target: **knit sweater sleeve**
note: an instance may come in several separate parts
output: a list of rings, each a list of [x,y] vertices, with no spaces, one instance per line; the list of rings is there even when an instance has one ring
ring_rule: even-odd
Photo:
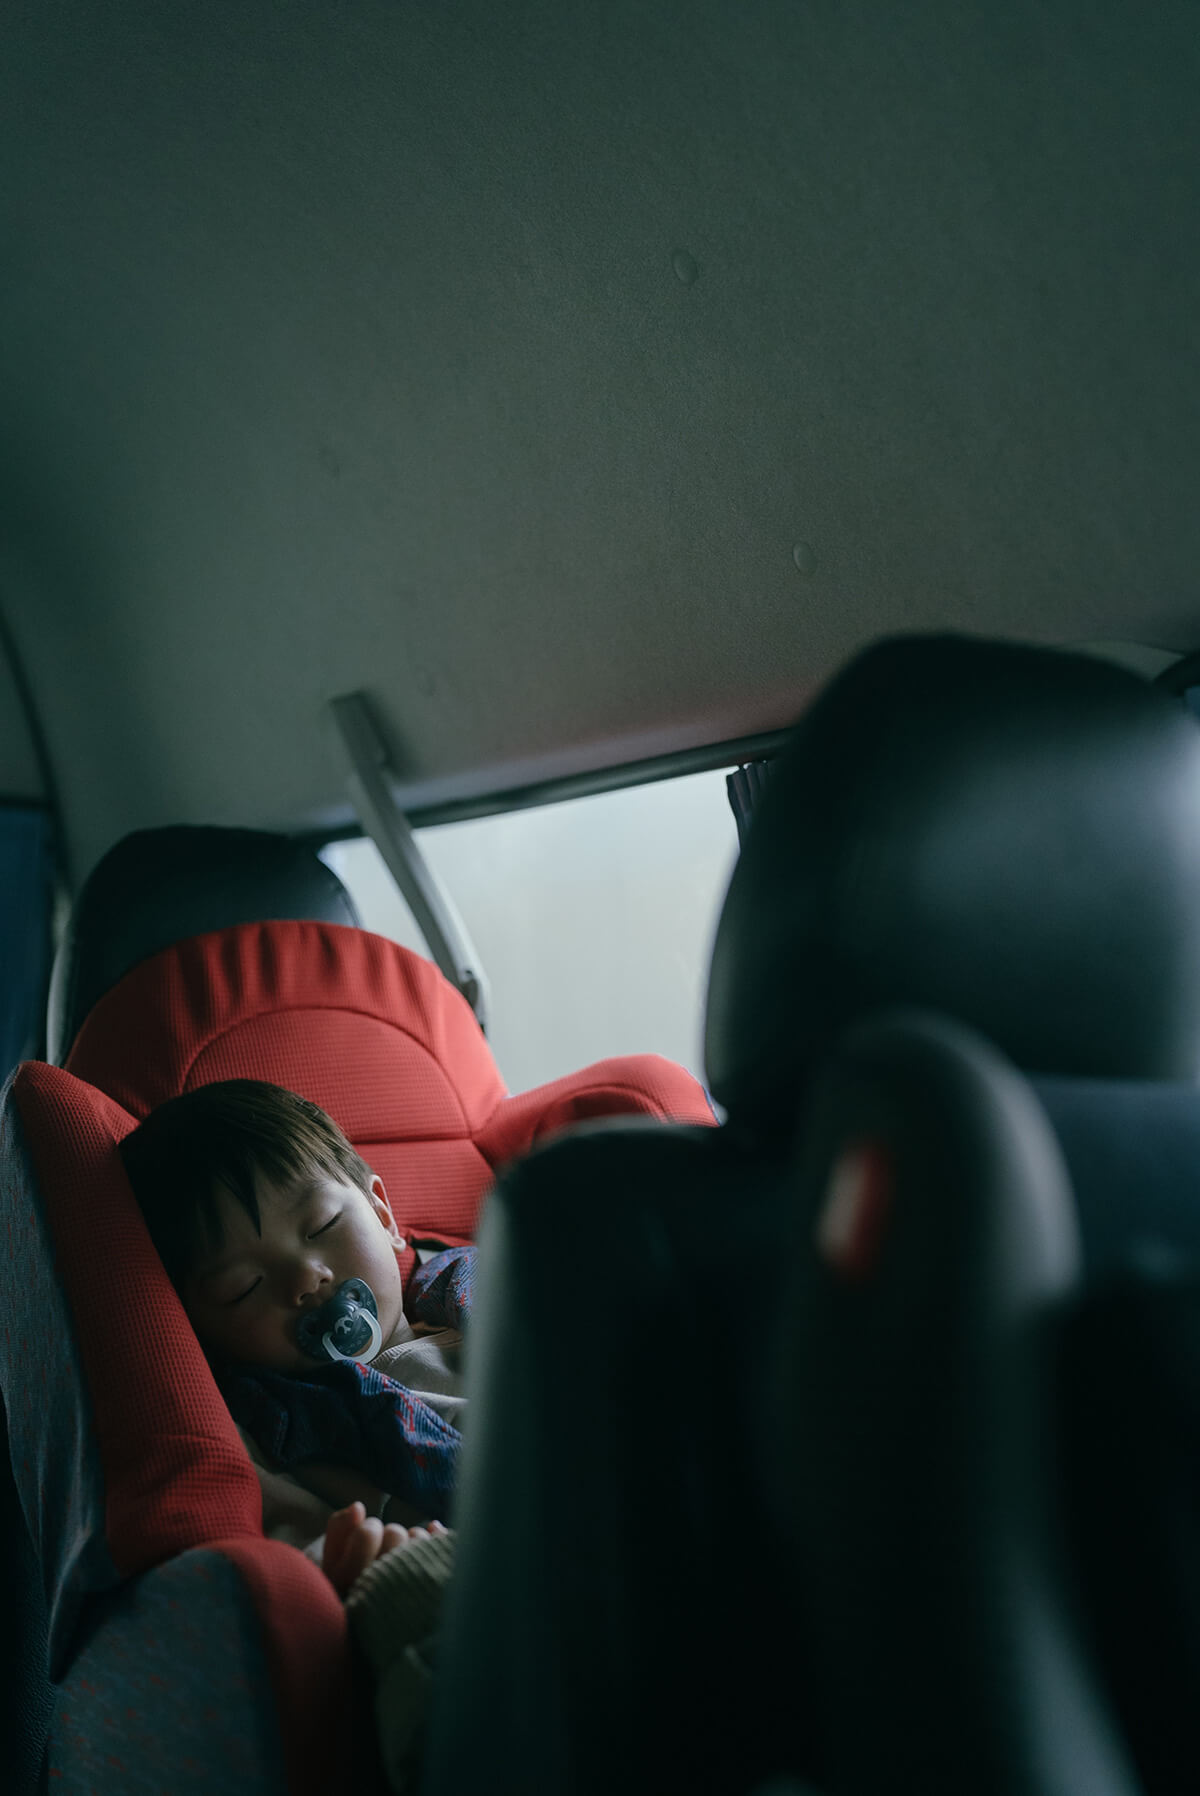
[[[410,1319],[466,1331],[471,1312],[476,1249],[469,1245],[447,1249],[416,1268],[411,1277],[406,1297],[405,1310]]]

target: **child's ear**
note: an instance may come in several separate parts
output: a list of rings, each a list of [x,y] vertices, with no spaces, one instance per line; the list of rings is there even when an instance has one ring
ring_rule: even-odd
[[[375,1213],[388,1235],[389,1239],[397,1250],[402,1249],[407,1245],[405,1239],[400,1233],[393,1214],[383,1181],[378,1175],[372,1175],[369,1193],[369,1200]]]

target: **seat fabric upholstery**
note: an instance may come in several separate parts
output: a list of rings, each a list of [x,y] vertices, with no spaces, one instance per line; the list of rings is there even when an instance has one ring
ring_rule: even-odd
[[[138,1118],[169,1097],[219,1079],[256,1076],[295,1089],[327,1110],[386,1184],[402,1232],[410,1239],[470,1240],[495,1170],[547,1135],[577,1121],[638,1112],[661,1119],[711,1123],[713,1114],[700,1085],[676,1064],[654,1055],[615,1057],[511,1099],[469,1005],[429,961],[388,940],[351,927],[300,921],[242,925],[180,942],[139,964],[96,1004],[76,1039],[68,1069],[106,1092]]]
[[[372,1730],[351,1672],[344,1609],[320,1571],[296,1550],[262,1538],[258,1480],[146,1231],[119,1160],[118,1143],[156,1103],[219,1078],[262,1077],[295,1089],[328,1109],[387,1185],[403,1232],[411,1240],[469,1240],[497,1168],[571,1122],[616,1113],[713,1121],[703,1089],[682,1069],[653,1055],[615,1059],[510,1099],[470,1007],[427,960],[350,925],[288,918],[221,928],[139,959],[93,1006],[76,1037],[68,1070],[32,1062],[16,1071],[0,1111],[0,1198],[13,1251],[0,1269],[6,1320],[0,1387],[10,1426],[15,1498],[36,1565],[35,1613],[48,1617],[47,1637],[15,1698],[29,1778],[38,1764],[64,1785],[113,1793],[166,1785],[197,1796],[240,1787],[321,1796],[347,1779],[379,1779]]]

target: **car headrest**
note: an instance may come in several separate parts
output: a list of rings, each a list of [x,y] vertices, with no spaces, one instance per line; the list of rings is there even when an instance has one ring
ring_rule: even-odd
[[[912,1004],[938,1009],[982,1031],[1023,1069],[1042,1074],[1192,1080],[1200,1069],[1200,729],[1176,702],[1132,674],[1087,655],[951,636],[888,639],[859,655],[814,702],[775,765],[732,879],[716,937],[707,1005],[706,1062],[711,1091],[730,1113],[767,1126],[795,1114],[797,1094],[840,1031],[879,1007]]]
[[[175,826],[136,832],[123,838],[97,863],[78,893],[53,970],[47,1018],[47,1059],[62,1064],[84,1019],[97,1000],[136,964],[181,939],[245,923],[277,919],[323,921],[359,927],[360,919],[345,888],[309,845],[267,831],[203,826]]]

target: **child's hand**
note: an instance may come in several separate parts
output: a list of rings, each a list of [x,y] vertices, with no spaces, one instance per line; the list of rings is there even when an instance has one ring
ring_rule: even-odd
[[[377,1518],[367,1516],[365,1506],[360,1500],[332,1514],[327,1523],[322,1561],[323,1569],[340,1595],[345,1596],[359,1575],[384,1554],[406,1545],[426,1530],[420,1527],[408,1528],[396,1523],[385,1524]],[[445,1532],[443,1525],[436,1521],[429,1524],[429,1532]]]

